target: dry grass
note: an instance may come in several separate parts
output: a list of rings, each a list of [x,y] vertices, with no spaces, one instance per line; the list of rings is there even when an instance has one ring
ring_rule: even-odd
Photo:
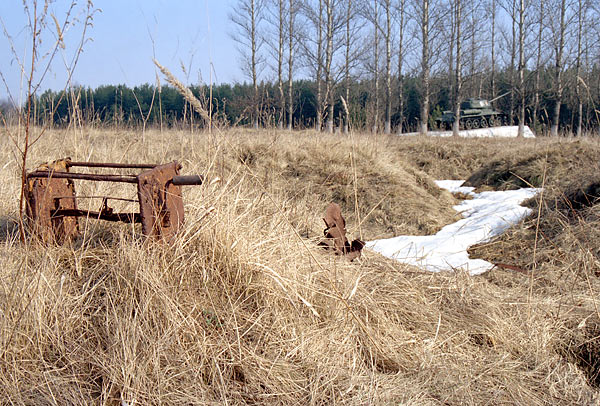
[[[367,252],[362,259],[351,263],[321,251],[315,244],[322,232],[322,211],[332,198],[342,205],[350,230],[358,234],[358,218],[365,239],[398,233],[430,233],[454,219],[453,197],[436,189],[431,179],[466,176],[486,163],[482,156],[495,156],[502,147],[499,141],[374,138],[358,136],[354,139],[303,134],[232,132],[212,137],[201,134],[146,132],[147,145],[131,132],[86,131],[82,134],[52,132],[34,150],[34,162],[70,155],[77,160],[183,162],[186,173],[201,172],[214,182],[185,190],[187,227],[173,246],[146,244],[130,226],[86,223],[86,235],[71,246],[46,248],[17,242],[14,231],[19,183],[16,161],[4,137],[0,157],[2,233],[0,283],[0,404],[187,404],[349,404],[451,405],[456,404],[595,404],[598,400],[598,383],[593,376],[599,321],[596,307],[598,284],[597,242],[580,240],[598,224],[597,207],[587,208],[581,219],[565,221],[563,237],[550,240],[559,247],[554,251],[540,239],[536,252],[536,275],[530,290],[530,276],[495,269],[481,278],[458,273],[428,274]],[[499,242],[507,252],[518,248],[529,258],[534,255],[529,222]],[[557,141],[520,141],[510,148],[547,146]],[[540,229],[554,221],[550,210],[543,212]],[[441,150],[455,160],[436,161]],[[93,192],[119,192],[104,186]],[[584,249],[570,249],[578,240]],[[358,195],[358,216],[353,198]],[[422,158],[429,165],[415,165]]]

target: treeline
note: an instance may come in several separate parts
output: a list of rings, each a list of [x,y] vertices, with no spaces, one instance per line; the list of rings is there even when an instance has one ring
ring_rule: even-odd
[[[336,124],[345,127],[356,122],[351,106],[367,106],[361,125],[374,131],[391,132],[395,127],[397,132],[414,126],[417,119],[420,132],[426,132],[432,121],[430,115],[440,109],[452,109],[458,114],[461,101],[469,97],[494,98],[508,92],[507,98],[497,101],[503,112],[517,123],[550,128],[551,134],[572,130],[579,134],[583,129],[598,126],[600,43],[600,2],[595,0],[407,0],[238,0],[230,15],[233,36],[238,43],[244,70],[253,87],[252,108],[255,128],[260,124],[261,77],[270,77],[276,86],[280,121],[291,127],[294,104],[294,77],[308,77],[313,81],[317,128],[332,132]],[[340,117],[335,111],[342,97],[346,100],[350,111]],[[420,113],[406,115],[417,106]]]
[[[538,133],[580,133],[600,130],[600,23],[600,1],[585,0],[374,0],[238,0],[229,17],[232,37],[239,43],[242,67],[248,83],[210,87],[203,84],[190,86],[192,91],[210,113],[211,124],[263,127],[313,128],[331,132],[338,127],[345,131],[349,128],[386,133],[416,130],[425,133],[444,110],[454,110],[458,116],[460,103],[469,96],[496,100],[493,106],[509,117],[512,123],[528,125]],[[130,88],[123,86],[103,86],[96,89],[70,88],[66,93],[49,91],[36,96],[33,112],[37,121],[63,125],[78,121],[102,125],[163,126],[207,126],[174,89],[157,83]]]
[[[98,126],[133,127],[151,126],[201,128],[207,125],[174,88],[167,86],[157,87],[149,83],[132,88],[122,85],[108,85],[93,89],[80,87],[58,92],[48,90],[36,98],[33,117],[38,125],[66,126],[73,123],[93,124]],[[240,84],[223,84],[212,87],[212,100],[210,86],[190,86],[192,92],[211,114],[214,126],[252,126],[254,121],[253,100],[255,91],[251,83]],[[351,128],[370,131],[374,128],[373,82],[369,80],[352,81],[348,101],[342,88],[337,91],[334,106],[334,127],[343,127],[345,114],[344,101],[348,107]],[[403,112],[398,111],[400,98],[399,91],[395,92],[390,125],[394,131],[400,132],[400,119],[403,123],[402,131],[416,131],[421,118],[421,108],[422,97],[420,76],[403,77]],[[315,81],[302,80],[293,82],[293,128],[314,128],[317,122],[317,85]],[[278,88],[276,83],[259,83],[258,124],[262,127],[276,127],[283,121],[279,111]],[[434,128],[435,119],[444,111],[452,108],[451,89],[444,75],[431,77],[431,107],[429,117],[429,128]],[[565,131],[573,131],[578,120],[579,111],[574,86],[566,86],[560,117],[560,127]],[[530,104],[526,110],[526,124],[536,128],[539,133],[545,133],[549,128],[554,99],[542,94],[535,123]],[[581,111],[585,130],[590,131],[598,128],[599,114],[596,106],[600,105],[599,88],[591,89]],[[493,103],[495,108],[507,113],[511,110],[509,72],[497,72],[497,94],[504,95]],[[494,97],[487,81],[480,84],[474,95],[490,99]],[[549,84],[552,80],[552,72],[544,71],[541,79]],[[588,77],[600,77],[600,72],[597,68]],[[515,112],[519,105],[518,100],[512,108]],[[567,76],[574,74],[567,71]]]

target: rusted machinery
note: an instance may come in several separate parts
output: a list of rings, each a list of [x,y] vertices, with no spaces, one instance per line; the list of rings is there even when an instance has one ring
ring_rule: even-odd
[[[351,261],[356,258],[361,256],[361,252],[365,244],[361,239],[355,239],[350,243],[346,237],[345,220],[342,215],[340,206],[335,203],[330,203],[326,210],[325,216],[323,219],[326,225],[324,232],[325,239],[319,244],[328,249],[333,249],[336,254],[345,256]]]
[[[164,165],[75,162],[67,158],[45,164],[27,174],[26,197],[28,218],[31,232],[45,242],[62,242],[71,239],[79,233],[78,217],[82,217],[141,224],[144,236],[168,239],[177,233],[184,220],[184,210],[180,186],[189,185],[201,185],[203,180],[200,175],[184,176],[178,175],[182,165],[175,161]],[[128,183],[137,185],[137,200],[103,196],[92,196],[102,199],[102,206],[99,211],[84,210],[78,209],[74,180],[82,180],[98,182],[107,182]],[[69,171],[73,167],[143,170],[137,174],[118,174],[78,173]],[[139,203],[139,213],[116,213],[108,205],[109,200],[120,200]]]

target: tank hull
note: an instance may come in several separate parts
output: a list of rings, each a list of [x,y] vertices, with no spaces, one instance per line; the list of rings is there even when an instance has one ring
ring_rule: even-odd
[[[469,99],[461,104],[459,128],[468,130],[473,129],[492,127],[506,125],[510,125],[506,115],[492,108],[487,100],[481,99]],[[453,124],[456,119],[454,112],[450,111],[444,111],[442,116],[436,120],[439,128],[448,130],[452,129]]]

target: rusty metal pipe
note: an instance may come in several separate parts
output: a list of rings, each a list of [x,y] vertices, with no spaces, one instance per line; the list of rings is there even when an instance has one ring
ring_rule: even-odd
[[[87,174],[63,172],[34,171],[28,174],[27,178],[50,178],[69,179],[73,179],[95,181],[107,181],[121,183],[128,183],[137,184],[137,176],[133,175],[127,175],[123,176],[119,175],[101,174]]]
[[[116,163],[104,163],[82,162],[68,162],[66,167],[84,167],[107,168],[113,168],[134,169],[138,168],[147,169],[151,169],[159,165],[157,164],[138,164]]]
[[[174,176],[172,180],[172,184],[176,186],[202,185],[203,181],[203,177],[199,175],[191,175],[183,176],[185,175],[181,175],[177,176]]]

